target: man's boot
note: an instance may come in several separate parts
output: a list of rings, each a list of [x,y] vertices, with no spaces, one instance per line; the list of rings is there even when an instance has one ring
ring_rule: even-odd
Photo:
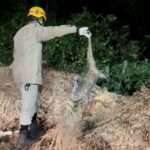
[[[40,133],[40,129],[38,125],[37,118],[37,114],[35,114],[32,119],[32,122],[30,126],[30,130],[29,134],[30,138],[34,140],[39,139],[37,138],[41,135],[39,135]]]
[[[16,150],[22,150],[22,148],[30,145],[34,142],[33,141],[30,137],[29,134],[29,128],[28,130],[29,126],[21,126],[20,132],[19,135],[18,142],[16,148]]]
[[[35,114],[32,119],[32,121],[31,125],[25,126],[21,126],[20,131],[19,139],[17,144],[17,148],[15,149],[19,150],[22,150],[22,147],[30,146],[32,144],[40,137],[40,128],[38,126],[37,118],[37,114]]]

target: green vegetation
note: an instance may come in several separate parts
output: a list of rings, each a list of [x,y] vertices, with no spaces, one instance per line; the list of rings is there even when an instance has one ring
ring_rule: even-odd
[[[14,17],[10,17],[12,18],[9,20],[2,19],[4,20],[0,22],[0,66],[3,65],[7,65],[11,64],[11,63],[13,60],[13,36],[14,36],[16,31],[22,26],[23,26],[24,23],[23,14],[18,14]]]
[[[106,87],[110,90],[123,94],[132,94],[135,90],[139,89],[143,85],[148,86],[150,81],[150,61],[144,57],[143,52],[149,43],[150,41],[148,37],[146,40],[138,41],[134,41],[130,39],[129,27],[127,25],[119,26],[116,16],[112,15],[103,16],[94,14],[89,12],[85,9],[82,14],[76,14],[69,18],[68,21],[64,20],[58,21],[50,19],[50,22],[46,24],[54,25],[63,24],[71,24],[79,26],[89,26],[93,34],[92,40],[93,42],[93,48],[94,54],[98,68],[105,71],[109,77],[108,81],[99,81],[98,84]],[[44,44],[44,59],[48,62],[49,67],[54,68],[59,70],[63,70],[71,72],[77,72],[79,73],[86,69],[86,58],[87,42],[86,38],[75,35],[68,35],[61,38],[57,38],[50,41]],[[7,65],[12,62],[13,48],[13,36],[17,30],[25,23],[25,21],[22,14],[14,16],[16,17],[4,23],[0,21],[0,65]],[[141,60],[141,56],[144,58]]]

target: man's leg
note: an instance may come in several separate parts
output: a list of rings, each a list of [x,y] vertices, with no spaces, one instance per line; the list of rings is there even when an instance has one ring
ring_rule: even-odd
[[[32,120],[32,118],[37,111],[39,95],[38,89],[39,85],[31,84],[22,84],[21,87],[21,99],[22,97],[21,104],[21,111],[20,120],[20,124],[25,126],[26,125],[30,125]]]
[[[36,124],[36,126],[37,128],[36,115],[38,107],[39,93],[38,87],[39,89],[39,85],[27,84],[21,84],[20,88],[21,96],[21,106],[20,123],[21,127],[20,128],[20,136],[18,144],[19,144],[18,147],[21,147],[23,145],[28,144],[34,139],[32,138],[37,138],[34,136],[29,136],[32,135],[31,132],[32,126],[31,126],[34,121],[34,128]],[[35,128],[33,129],[35,130]]]

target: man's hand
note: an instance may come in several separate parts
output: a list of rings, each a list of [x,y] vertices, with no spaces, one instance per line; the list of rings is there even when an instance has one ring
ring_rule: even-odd
[[[92,36],[91,32],[90,32],[88,27],[83,27],[79,28],[79,31],[78,32],[80,36],[84,36],[88,38],[90,38]]]

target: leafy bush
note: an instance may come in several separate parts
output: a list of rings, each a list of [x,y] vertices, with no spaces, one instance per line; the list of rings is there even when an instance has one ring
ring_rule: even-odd
[[[109,78],[107,82],[101,81],[98,82],[98,84],[104,87],[107,87],[110,91],[114,91],[120,94],[127,94],[131,95],[134,91],[139,90],[141,86],[145,86],[149,87],[150,83],[150,63],[148,60],[142,61],[131,62],[127,60],[126,60],[119,64],[111,65],[105,67],[105,71],[109,76]]]
[[[59,38],[49,41],[45,47],[44,51],[45,51],[44,57],[46,60],[49,66],[50,67],[61,70],[65,70],[71,72],[81,72],[86,64],[86,45],[85,39],[81,40],[76,37],[76,35],[72,36],[71,35],[60,39],[61,38]]]
[[[17,14],[15,17],[10,20],[6,22],[0,22],[0,65],[8,65],[12,63],[13,59],[13,37],[15,33],[17,30],[18,29],[23,25],[24,21],[23,16],[22,18],[22,14]]]

